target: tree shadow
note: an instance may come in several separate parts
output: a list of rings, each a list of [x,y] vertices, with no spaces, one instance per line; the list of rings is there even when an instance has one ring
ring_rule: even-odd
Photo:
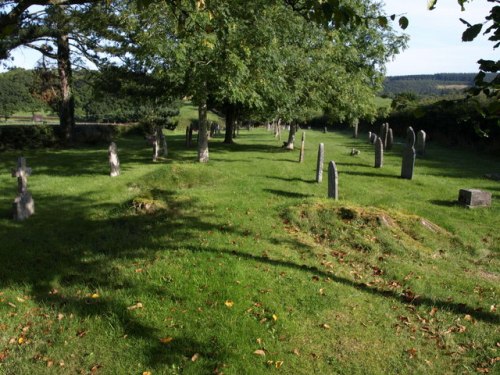
[[[387,174],[380,173],[366,172],[346,171],[340,171],[339,173],[343,174],[361,176],[370,177],[385,178],[396,179],[400,179],[401,177],[399,176]]]
[[[457,207],[461,206],[457,200],[449,201],[451,200],[429,200],[429,203],[439,206],[444,207]]]

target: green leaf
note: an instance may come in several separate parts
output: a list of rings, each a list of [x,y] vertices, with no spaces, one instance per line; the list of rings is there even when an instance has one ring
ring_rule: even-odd
[[[383,16],[379,16],[378,18],[378,22],[381,27],[386,28],[388,24],[388,22],[387,18]]]
[[[481,24],[476,24],[472,26],[471,26],[466,29],[462,35],[462,41],[467,42],[474,40],[477,36],[481,30],[483,25]]]
[[[430,10],[436,9],[435,8],[437,1],[438,0],[429,0],[428,3],[427,8],[428,6],[429,11]]]
[[[409,24],[409,22],[408,18],[403,16],[399,20],[399,24],[400,26],[403,30],[407,28]]]

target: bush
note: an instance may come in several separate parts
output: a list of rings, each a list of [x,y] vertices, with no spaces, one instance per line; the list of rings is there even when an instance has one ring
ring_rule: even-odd
[[[16,126],[12,125],[10,126],[0,126],[0,150],[11,149],[39,148],[44,147],[52,147],[58,144],[58,136],[56,126],[48,125],[32,125]]]

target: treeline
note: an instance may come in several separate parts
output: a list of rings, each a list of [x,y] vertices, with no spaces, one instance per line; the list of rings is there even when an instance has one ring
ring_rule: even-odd
[[[404,93],[412,93],[421,96],[439,96],[448,95],[452,93],[462,92],[466,89],[474,86],[474,79],[477,73],[440,73],[431,75],[417,75],[395,76],[386,77],[382,96],[389,97],[393,97],[397,94]],[[491,73],[491,79],[494,77]]]

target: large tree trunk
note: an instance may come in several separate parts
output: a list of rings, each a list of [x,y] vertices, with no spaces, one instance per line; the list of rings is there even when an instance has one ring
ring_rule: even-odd
[[[207,120],[207,107],[206,100],[202,100],[198,107],[199,117],[198,145],[198,162],[205,163],[209,161],[208,137]]]
[[[225,136],[224,143],[229,144],[230,144],[234,143],[233,138],[233,131],[235,127],[235,112],[234,108],[235,107],[230,104],[226,106],[226,113],[225,124],[226,122]]]
[[[69,36],[65,33],[57,36],[57,59],[61,93],[60,114],[59,112],[61,126],[63,131],[63,137],[65,141],[71,141],[73,134],[75,125],[74,110],[74,99],[71,88],[72,82],[72,73],[70,57]]]
[[[294,148],[294,144],[296,133],[297,126],[294,124],[293,123],[290,127],[288,140],[285,146],[286,149],[289,150],[293,150]]]

